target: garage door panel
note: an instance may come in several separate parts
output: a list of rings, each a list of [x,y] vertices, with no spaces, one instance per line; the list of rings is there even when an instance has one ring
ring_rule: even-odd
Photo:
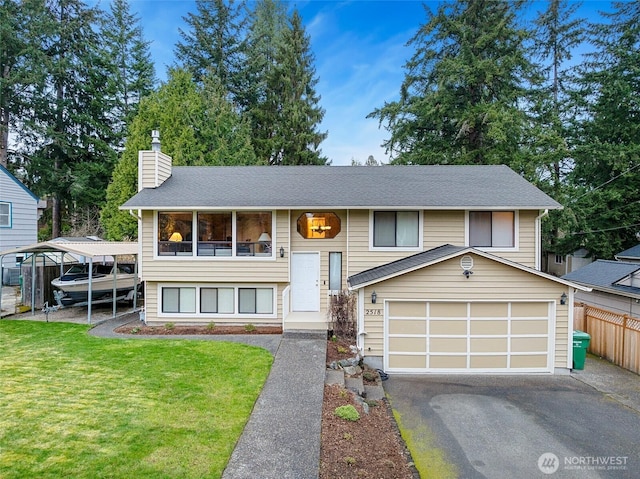
[[[511,304],[511,317],[542,317],[546,318],[549,313],[548,308],[548,303],[540,302],[515,302]]]
[[[389,367],[396,369],[417,369],[424,370],[426,367],[426,356],[424,355],[420,356],[416,355],[405,355],[389,354]]]
[[[508,367],[508,359],[506,354],[504,355],[498,355],[476,356],[472,355],[470,358],[470,367],[474,369],[503,369]]]
[[[548,345],[548,341],[546,337],[544,338],[511,338],[511,350],[514,352],[546,352]]]
[[[432,335],[467,335],[467,319],[461,320],[430,320],[429,325],[429,333]]]
[[[470,333],[473,335],[506,335],[508,332],[508,322],[505,320],[477,320],[470,322]]]
[[[518,320],[512,320],[511,326],[511,330],[512,334],[546,334],[548,329],[548,320],[526,320],[520,319]]]
[[[470,314],[471,317],[501,317],[503,318],[508,316],[508,304],[506,303],[480,302],[475,303],[471,303]]]
[[[426,317],[426,302],[389,302],[389,315],[392,317],[400,317],[404,318],[421,317]]]
[[[547,355],[511,355],[511,368],[521,369],[524,368],[547,368]]]
[[[467,353],[467,338],[435,338],[431,337],[429,342],[429,346],[430,352],[436,352],[434,353],[443,352],[448,352],[457,353],[462,352]]]
[[[466,318],[468,313],[468,303],[444,302],[440,303],[436,302],[431,302],[429,305],[429,314],[431,318],[436,318],[440,317],[445,318],[458,318],[462,317]]]
[[[419,320],[410,320],[405,319],[401,320],[389,320],[389,334],[393,335],[398,334],[419,334],[426,335],[426,320],[423,319]]]
[[[508,338],[472,338],[470,340],[471,349],[470,350],[471,353],[478,352],[489,352],[506,353],[508,350]]]
[[[410,352],[421,353],[426,354],[426,338],[405,337],[399,338],[395,337],[391,337],[389,340],[389,350],[392,352]]]
[[[429,369],[463,369],[467,367],[467,359],[466,355],[462,356],[436,356],[432,355],[429,359]]]

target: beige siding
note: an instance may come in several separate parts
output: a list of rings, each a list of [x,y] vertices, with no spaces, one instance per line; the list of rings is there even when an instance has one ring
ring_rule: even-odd
[[[524,265],[530,267],[535,267],[535,220],[539,213],[536,209],[536,211],[519,211],[518,215],[519,217],[518,240],[519,246],[517,251],[503,251],[492,253],[510,260]]]
[[[172,166],[172,158],[162,152],[146,151],[139,151],[139,169],[140,173],[139,184],[139,189],[146,188],[154,188],[160,185],[171,176]]]
[[[314,209],[312,210],[295,210],[291,212],[291,250],[295,252],[320,252],[320,310],[325,312],[328,308],[329,286],[329,252],[342,252],[342,289],[347,290],[346,278],[347,272],[347,213],[343,210],[328,210]],[[305,239],[302,235],[297,232],[297,221],[300,215],[306,212],[325,212],[327,211],[332,212],[340,218],[341,228],[340,233],[333,238],[325,239]]]
[[[465,215],[464,211],[424,211],[424,249],[427,250],[446,244],[450,244],[462,246],[465,245]]]
[[[154,257],[154,251],[157,240],[154,230],[154,219],[155,213],[146,211],[143,214],[142,239],[142,249],[143,273],[145,281],[211,282],[241,282],[266,283],[285,282],[289,281],[289,270],[288,211],[280,211],[276,212],[276,241],[274,245],[274,257],[254,259],[253,257],[233,258],[224,258],[189,256],[163,257]],[[282,245],[286,252],[284,258],[280,258],[278,250]]]
[[[567,287],[557,283],[473,254],[474,260],[473,274],[468,280],[464,277],[457,258],[403,275],[365,288],[364,320],[365,324],[364,349],[367,355],[383,357],[384,335],[383,309],[385,300],[409,300],[413,299],[463,301],[524,301],[529,300],[556,301],[556,321],[555,332],[556,336],[554,366],[558,368],[566,368],[567,363],[568,331],[568,306],[558,304],[562,292],[568,293]],[[534,322],[521,323],[525,331],[536,330],[541,326]],[[375,290],[377,294],[377,304],[371,304],[371,293]],[[536,315],[541,311],[534,309],[533,313]]]

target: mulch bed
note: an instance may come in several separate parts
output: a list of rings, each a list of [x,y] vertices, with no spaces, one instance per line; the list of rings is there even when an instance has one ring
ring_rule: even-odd
[[[166,327],[168,325],[154,326],[147,326],[143,325],[137,326],[133,326],[129,324],[115,329],[115,333],[125,334],[148,335],[245,335],[268,334],[282,334],[282,328],[277,326],[253,326],[255,327],[215,325],[214,327],[204,326],[181,326],[179,325]]]

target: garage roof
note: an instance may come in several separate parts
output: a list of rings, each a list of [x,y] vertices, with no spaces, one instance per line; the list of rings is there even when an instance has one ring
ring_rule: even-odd
[[[505,165],[484,165],[462,166],[447,165],[405,166],[356,167],[352,166],[195,166],[173,167],[171,176],[158,188],[145,188],[122,205],[121,209],[187,209],[206,208],[215,209],[270,208],[279,209],[317,207],[332,208],[363,208],[476,209],[561,209],[561,205]]]
[[[597,290],[632,298],[640,298],[640,288],[618,283],[628,278],[632,275],[637,275],[640,270],[640,263],[605,260],[598,260],[563,276],[564,279],[580,283]]]
[[[583,291],[592,291],[589,287],[565,279],[559,278],[508,260],[471,247],[463,247],[447,244],[367,270],[351,276],[347,280],[350,290],[356,290],[369,285],[374,284],[456,257],[466,254],[472,253],[536,275]]]

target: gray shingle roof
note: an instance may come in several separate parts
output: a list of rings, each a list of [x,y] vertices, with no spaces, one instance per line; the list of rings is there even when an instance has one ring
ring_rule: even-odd
[[[621,252],[615,255],[616,258],[629,259],[636,259],[640,260],[640,244],[635,246]]]
[[[249,208],[258,206],[264,208],[329,207],[367,208],[376,207],[420,207],[426,209],[459,209],[504,208],[551,209],[562,208],[558,203],[506,166],[494,165],[490,166],[381,166],[377,167],[313,166],[174,167],[170,178],[158,188],[144,189],[122,205],[122,209],[193,208]]]
[[[423,252],[388,263],[362,272],[349,277],[347,281],[352,288],[364,284],[399,273],[404,272],[458,253],[469,248],[447,244]]]
[[[564,279],[590,286],[597,289],[617,290],[622,293],[640,293],[640,288],[617,285],[615,283],[640,269],[640,264],[619,261],[603,260],[598,260],[561,277]]]

